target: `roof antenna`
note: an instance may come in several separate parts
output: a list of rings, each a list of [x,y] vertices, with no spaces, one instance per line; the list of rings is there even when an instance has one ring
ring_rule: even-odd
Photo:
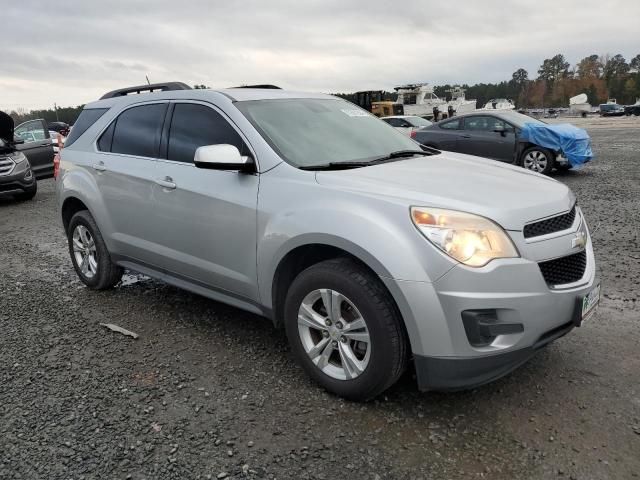
[[[149,80],[148,75],[145,75],[146,80],[148,85],[152,85],[151,84]]]

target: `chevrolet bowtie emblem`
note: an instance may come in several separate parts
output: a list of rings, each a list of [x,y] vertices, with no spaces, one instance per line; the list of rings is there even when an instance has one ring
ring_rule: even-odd
[[[572,242],[571,244],[572,248],[582,248],[586,246],[586,236],[584,232],[578,232],[574,238],[573,237]]]

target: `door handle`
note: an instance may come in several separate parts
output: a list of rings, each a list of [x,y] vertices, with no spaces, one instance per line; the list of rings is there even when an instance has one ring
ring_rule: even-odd
[[[101,161],[92,165],[93,169],[94,169],[101,172],[104,171],[106,171],[106,166],[105,166],[103,161]]]
[[[162,179],[157,179],[156,178],[155,183],[167,189],[175,189],[176,185],[171,177],[167,176]]]
[[[41,146],[50,146],[54,144],[52,143],[47,143],[49,142],[41,144]]]
[[[465,139],[471,138],[471,135],[464,134],[460,134],[459,137],[462,138],[467,138]]]

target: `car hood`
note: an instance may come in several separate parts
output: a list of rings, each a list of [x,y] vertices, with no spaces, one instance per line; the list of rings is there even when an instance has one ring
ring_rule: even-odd
[[[563,184],[545,176],[503,163],[472,156],[442,151],[439,155],[419,157],[367,167],[347,170],[317,172],[315,180],[322,185],[379,196],[387,196],[412,205],[445,208],[473,213],[492,219],[508,230],[521,230],[527,222],[569,210],[575,201],[573,193]]]

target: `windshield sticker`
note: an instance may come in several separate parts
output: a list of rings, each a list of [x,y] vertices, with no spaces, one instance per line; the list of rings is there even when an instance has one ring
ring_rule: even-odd
[[[365,111],[358,109],[341,109],[342,112],[351,117],[368,117],[371,115]]]

